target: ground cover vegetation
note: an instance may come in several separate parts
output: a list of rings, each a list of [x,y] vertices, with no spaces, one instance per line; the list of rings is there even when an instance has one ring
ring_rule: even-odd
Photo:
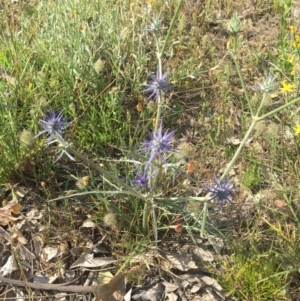
[[[289,0],[226,1],[222,0],[198,1],[164,1],[160,0],[130,1],[42,0],[10,1],[0,0],[0,176],[2,207],[0,211],[0,287],[3,300],[24,296],[33,300],[47,294],[48,298],[59,298],[48,292],[61,291],[60,299],[75,294],[78,300],[92,293],[91,287],[85,288],[80,281],[95,277],[95,300],[122,300],[127,291],[127,300],[299,300],[299,153],[300,5]],[[6,279],[26,281],[18,290],[12,291]],[[79,284],[65,289],[65,281]],[[49,284],[42,287],[34,286],[32,282]]]

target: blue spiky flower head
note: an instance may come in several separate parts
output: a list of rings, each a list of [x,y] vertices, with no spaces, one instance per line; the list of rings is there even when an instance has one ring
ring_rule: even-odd
[[[257,86],[247,86],[253,90],[260,91],[260,92],[269,93],[275,90],[277,87],[276,78],[278,77],[275,75],[269,74],[263,78],[262,81],[257,83]]]
[[[65,131],[65,129],[70,123],[67,122],[63,117],[63,112],[61,111],[58,115],[54,112],[49,113],[45,118],[45,120],[40,120],[39,123],[43,128],[43,130],[38,133],[35,137],[35,138],[45,133],[47,133],[49,136],[47,140],[48,145],[53,142],[64,142],[64,140],[62,136]]]
[[[65,153],[71,160],[75,159],[70,155],[68,151],[67,151],[69,144],[64,140],[63,135],[65,132],[65,128],[71,123],[67,122],[68,121],[63,118],[63,111],[58,114],[54,113],[56,112],[51,112],[46,116],[45,120],[40,120],[39,123],[43,128],[43,130],[38,133],[35,137],[35,138],[45,133],[47,133],[49,136],[47,140],[47,145],[49,145],[55,142],[59,143],[58,144],[58,149],[60,152],[58,159],[54,162],[58,161]]]
[[[142,172],[134,162],[135,168],[135,173],[136,177],[132,180],[132,182],[136,187],[140,189],[144,189],[148,191],[152,190],[151,189],[149,182],[150,184],[150,178],[154,175],[151,175],[149,176],[147,171],[145,167],[144,172],[143,170]]]
[[[215,179],[215,181],[214,185],[203,185],[203,186],[208,192],[212,194],[212,196],[210,200],[216,199],[220,205],[221,209],[222,211],[223,209],[223,205],[227,202],[228,202],[232,203],[233,199],[233,196],[235,192],[236,188],[232,182],[228,179],[223,180],[221,179]]]
[[[159,155],[162,159],[165,164],[166,160],[165,153],[174,151],[174,149],[172,146],[172,141],[175,130],[170,132],[168,129],[163,133],[162,128],[162,123],[161,121],[160,125],[156,131],[152,133],[149,133],[150,139],[151,140],[148,140],[144,141],[143,146],[140,150],[141,151],[149,151],[151,152],[150,157],[148,161],[146,167],[146,171],[150,164],[153,160],[155,158]]]
[[[166,28],[166,27],[163,26],[163,23],[160,15],[155,15],[152,19],[152,21],[150,25],[150,26],[145,30],[150,31],[154,33],[157,33],[162,30]]]
[[[158,101],[160,93],[162,92],[164,94],[169,97],[169,92],[173,89],[174,89],[173,85],[169,84],[166,78],[167,74],[167,72],[161,76],[157,75],[158,76],[151,76],[151,80],[145,85],[147,87],[141,92],[147,92],[151,93],[149,97],[146,99],[149,99],[155,96],[157,101]]]

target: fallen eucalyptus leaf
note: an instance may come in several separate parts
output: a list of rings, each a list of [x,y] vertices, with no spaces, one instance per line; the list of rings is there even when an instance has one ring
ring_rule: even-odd
[[[212,253],[212,252],[205,250],[199,247],[195,247],[195,249],[193,251],[194,255],[195,255],[200,258],[203,262],[212,262],[214,261],[214,257]]]
[[[70,268],[81,267],[91,268],[95,267],[99,267],[111,264],[117,261],[114,258],[110,257],[98,257],[94,258],[94,255],[91,253],[83,253],[70,267]]]
[[[59,248],[50,247],[46,247],[44,248],[43,249],[43,253],[44,257],[43,255],[45,261],[48,262],[52,259],[56,257],[57,257],[62,254],[61,250],[57,249]]]
[[[161,300],[161,298],[164,292],[164,287],[162,283],[156,283],[158,284],[154,285],[151,287],[148,286],[139,288],[132,296],[133,301],[134,300],[153,301]]]
[[[190,254],[182,254],[182,255],[174,253],[168,253],[170,254],[166,254],[165,256],[174,268],[176,268],[182,271],[187,271],[191,269],[197,269],[198,267],[192,259],[192,255]]]
[[[17,264],[13,255],[11,255],[8,259],[4,266],[0,269],[0,276],[3,277],[17,270]]]

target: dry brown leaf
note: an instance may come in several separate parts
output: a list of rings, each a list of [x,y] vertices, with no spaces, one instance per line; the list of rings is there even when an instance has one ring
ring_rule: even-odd
[[[199,275],[188,274],[184,274],[179,277],[181,278],[176,278],[175,281],[176,285],[180,288],[186,288],[190,286],[194,286],[196,284],[201,284],[201,280]]]
[[[169,299],[167,300],[173,301],[177,301],[178,300],[178,296],[172,292],[170,293],[165,293],[165,296]]]
[[[135,290],[133,296],[132,294],[132,299],[134,300],[153,301],[162,300],[162,297],[165,291],[165,289],[164,285],[160,282],[159,283],[150,285],[151,286],[142,286],[136,290]]]
[[[13,213],[16,214],[20,214],[20,209],[21,211],[22,207],[19,203],[13,202],[15,203],[12,203],[10,207]]]
[[[36,256],[29,250],[24,246],[23,245],[19,245],[19,251],[21,256],[22,254],[22,258],[23,258],[31,262],[32,263],[36,258]]]
[[[88,221],[84,221],[81,227],[80,226],[80,230],[82,228],[96,228],[97,226],[98,225],[94,222],[90,220],[86,220]]]
[[[49,262],[50,260],[59,256],[63,253],[62,252],[60,249],[48,246],[42,249],[42,256],[44,261],[45,259],[45,262]]]
[[[31,221],[34,220],[38,220],[42,218],[43,216],[43,211],[39,211],[38,209],[34,208],[32,209],[28,212],[26,214],[27,219]]]
[[[11,240],[11,235],[1,227],[0,228],[0,237],[3,237],[6,241],[10,242]]]
[[[167,254],[167,259],[170,261],[174,268],[176,268],[182,271],[187,271],[191,269],[195,269],[198,268],[194,261],[192,259],[192,255],[188,254],[179,255],[177,254]]]
[[[11,255],[8,259],[4,266],[1,267],[0,272],[0,276],[3,277],[9,274],[10,274],[18,269],[18,268],[17,264],[13,255]]]
[[[116,261],[114,258],[110,257],[98,257],[94,258],[94,256],[92,253],[88,252],[83,254],[69,267],[72,268],[79,267],[83,267],[90,268],[103,266],[116,262]]]
[[[101,286],[97,286],[94,292],[96,299],[96,301],[121,301],[125,295],[126,293],[126,288],[125,277],[124,273],[122,273],[115,275],[110,281],[110,282],[106,284]]]
[[[215,289],[219,291],[223,291],[223,289],[216,280],[208,276],[204,276],[202,277],[201,278],[201,279],[206,285],[211,286]]]
[[[205,250],[199,247],[195,247],[193,251],[194,255],[195,255],[200,258],[203,262],[212,262],[214,261],[214,257],[212,253],[213,252],[207,251],[209,250]]]
[[[194,261],[192,259],[192,255],[190,254],[184,254],[170,253],[172,252],[164,254],[161,251],[161,255],[169,261],[172,267],[182,271],[187,271],[191,269],[195,269],[198,268]]]
[[[2,208],[0,208],[0,225],[6,225],[11,221],[15,221],[19,219],[20,218],[16,218],[11,215],[12,213],[17,214],[19,214],[22,207],[21,205],[15,202],[11,203],[9,203],[9,204]]]
[[[165,293],[168,293],[173,292],[179,288],[179,286],[177,284],[173,283],[171,283],[164,281],[163,284],[165,288]]]
[[[43,239],[41,235],[33,234],[32,233],[32,237],[34,246],[35,254],[37,258],[40,258],[42,250],[42,247],[44,243]]]

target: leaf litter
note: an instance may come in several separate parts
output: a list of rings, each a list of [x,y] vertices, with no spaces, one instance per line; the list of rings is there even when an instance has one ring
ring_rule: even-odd
[[[187,234],[172,232],[159,247],[159,251],[153,251],[139,255],[132,259],[132,266],[147,266],[148,272],[141,285],[127,284],[126,278],[130,277],[130,272],[113,274],[107,271],[107,268],[117,270],[120,259],[116,259],[105,245],[106,235],[99,232],[100,225],[83,217],[81,222],[78,226],[77,239],[79,239],[74,247],[70,247],[64,240],[70,238],[67,234],[61,235],[53,235],[50,241],[45,235],[45,231],[49,230],[43,221],[43,209],[34,208],[22,215],[20,211],[22,207],[14,203],[1,208],[9,217],[14,211],[22,218],[14,219],[9,219],[5,216],[6,225],[0,228],[0,246],[1,250],[7,249],[10,254],[0,267],[0,276],[1,286],[8,288],[13,284],[8,281],[20,281],[14,284],[18,289],[10,293],[16,298],[27,294],[25,287],[30,287],[37,294],[42,292],[50,297],[56,290],[61,292],[55,295],[62,299],[75,292],[79,296],[83,294],[92,296],[98,301],[145,300],[192,300],[198,296],[214,301],[225,300],[230,300],[216,281],[209,276],[208,271],[204,267],[206,263],[214,264],[215,249],[208,239],[198,238],[196,245],[191,241]],[[224,245],[219,238],[215,237],[219,252]],[[30,200],[30,196],[22,200],[23,204]],[[17,264],[17,260],[21,260],[21,266]],[[213,242],[214,236],[209,240]],[[181,245],[184,240],[184,247]]]

